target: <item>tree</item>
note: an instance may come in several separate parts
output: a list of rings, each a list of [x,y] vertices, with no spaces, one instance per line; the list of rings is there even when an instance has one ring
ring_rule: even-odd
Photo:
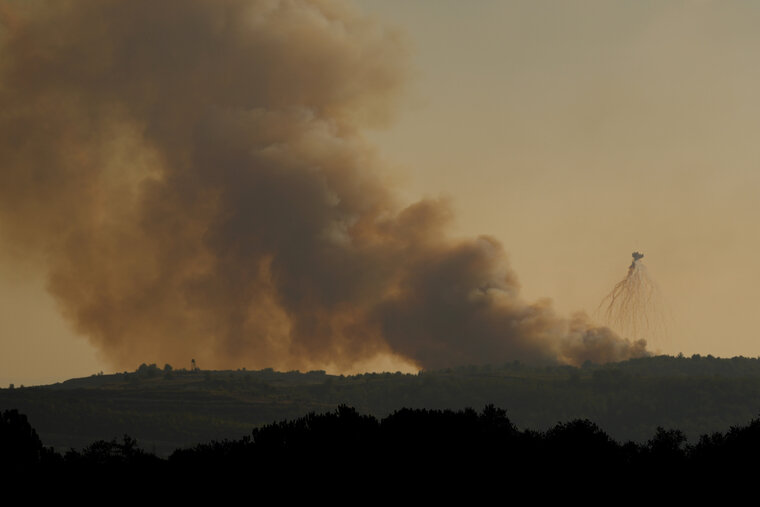
[[[655,436],[649,440],[647,446],[653,458],[661,463],[678,459],[685,458],[685,453],[683,447],[687,439],[682,431],[677,429],[667,430],[658,426]]]
[[[20,413],[15,409],[3,411],[0,417],[0,467],[8,469],[17,469],[39,464],[44,450],[42,443],[36,432],[28,422],[26,415]]]

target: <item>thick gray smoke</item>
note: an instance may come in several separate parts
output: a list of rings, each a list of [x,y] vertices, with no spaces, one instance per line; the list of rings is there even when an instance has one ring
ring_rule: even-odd
[[[404,77],[404,50],[396,36],[342,4],[326,1],[248,0],[0,1],[0,226],[4,242],[25,256],[39,258],[49,273],[49,287],[68,319],[118,367],[129,367],[144,361],[186,364],[192,356],[204,367],[347,368],[381,354],[394,354],[426,368],[517,359],[569,362],[618,360],[646,354],[644,341],[629,343],[605,328],[594,328],[581,316],[568,320],[557,317],[547,303],[527,304],[519,298],[517,281],[507,265],[501,245],[490,237],[455,242],[444,236],[449,213],[445,203],[429,200],[400,208],[378,174],[377,163],[359,133],[363,125],[385,121]]]

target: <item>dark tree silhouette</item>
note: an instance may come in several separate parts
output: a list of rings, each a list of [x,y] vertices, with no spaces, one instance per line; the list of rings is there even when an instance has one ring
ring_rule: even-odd
[[[3,411],[0,417],[0,459],[4,468],[24,468],[39,464],[42,458],[43,450],[43,445],[34,428],[29,423],[25,414],[20,414],[16,409]]]

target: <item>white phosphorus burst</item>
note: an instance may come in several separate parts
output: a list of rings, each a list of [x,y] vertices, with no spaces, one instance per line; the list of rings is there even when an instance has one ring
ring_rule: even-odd
[[[645,256],[639,252],[632,252],[633,260],[624,279],[617,283],[609,294],[604,297],[596,311],[597,316],[608,326],[627,338],[636,340],[645,339],[650,345],[656,345],[666,336],[666,330],[665,307],[658,287],[650,277],[646,267],[640,260]]]

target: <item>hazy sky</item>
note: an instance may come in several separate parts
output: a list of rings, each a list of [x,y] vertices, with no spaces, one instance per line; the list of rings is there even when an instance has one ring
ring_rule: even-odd
[[[682,2],[426,1],[360,0],[358,7],[402,32],[412,65],[406,91],[388,128],[364,133],[387,166],[400,194],[410,202],[425,196],[448,196],[455,211],[455,236],[492,235],[502,242],[528,301],[550,297],[559,313],[594,312],[602,297],[624,276],[633,250],[641,250],[650,274],[660,287],[670,331],[649,347],[667,353],[760,356],[759,267],[757,262],[760,174],[760,98],[760,69],[755,62],[760,50],[760,6],[752,2]],[[0,264],[0,383],[33,384],[112,369],[59,315],[54,301],[45,291],[45,274],[17,262]]]
[[[404,30],[409,40],[416,71],[407,106],[391,129],[371,135],[381,153],[407,175],[404,185],[410,196],[441,193],[452,197],[457,213],[458,233],[491,233],[503,241],[528,299],[550,297],[561,312],[594,311],[603,296],[624,276],[633,250],[640,251],[669,308],[670,333],[653,346],[668,354],[760,355],[759,268],[757,261],[760,175],[760,98],[760,69],[753,60],[760,49],[760,6],[752,2],[594,2],[452,2],[364,1],[360,4]]]

